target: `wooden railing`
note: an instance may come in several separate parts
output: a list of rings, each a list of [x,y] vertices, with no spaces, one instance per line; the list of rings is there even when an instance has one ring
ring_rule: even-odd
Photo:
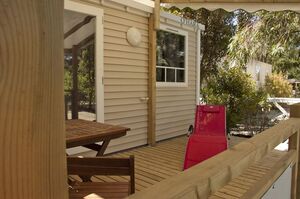
[[[277,125],[248,140],[243,142],[220,154],[179,174],[171,178],[161,182],[147,189],[129,197],[131,199],[139,198],[148,199],[182,198],[207,198],[229,183],[232,180],[238,177],[254,163],[264,159],[268,154],[272,152],[277,145],[289,138],[289,151],[284,153],[284,158],[281,158],[278,163],[265,174],[248,190],[239,198],[261,198],[274,182],[288,166],[293,166],[292,193],[292,198],[296,198],[297,191],[298,171],[299,142],[300,122],[300,104],[291,105],[291,118],[281,122]]]

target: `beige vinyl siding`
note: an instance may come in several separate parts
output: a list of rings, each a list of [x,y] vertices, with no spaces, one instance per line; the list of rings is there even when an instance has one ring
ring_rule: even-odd
[[[108,153],[147,144],[147,103],[140,100],[141,97],[148,97],[148,38],[148,18],[109,8],[104,7],[104,101],[104,114],[105,122],[107,123],[125,126],[132,129],[128,132],[126,136],[112,141],[109,146],[106,152]],[[126,36],[127,30],[131,27],[136,27],[142,32],[142,44],[138,47],[131,47],[127,41]]]
[[[104,115],[105,123],[125,126],[131,128],[124,137],[118,139],[112,140],[105,153],[109,153],[134,147],[147,144],[147,108],[147,103],[140,100],[141,97],[148,97],[148,17],[143,16],[130,13],[120,10],[103,6],[99,2],[88,0],[84,2],[93,3],[93,5],[101,7],[104,12],[104,79]],[[132,47],[127,41],[126,37],[127,31],[130,27],[135,27],[139,29],[142,35],[142,41],[139,47]]]
[[[104,7],[96,0],[81,0],[102,8],[104,12],[104,80],[104,114],[105,122],[107,123],[125,126],[131,128],[127,135],[121,138],[112,141],[107,149],[107,153],[143,145],[147,143],[147,128],[148,120],[147,103],[140,100],[143,97],[148,97],[148,17],[134,14],[112,8]],[[157,88],[156,121],[156,130],[157,140],[161,140],[180,135],[185,134],[189,125],[193,123],[195,106],[196,90],[196,34],[191,26],[188,26],[188,35],[189,39],[188,44],[188,87],[161,87]],[[139,29],[142,35],[142,41],[139,47],[133,47],[128,44],[126,37],[127,30],[131,27],[135,27]],[[181,25],[176,22],[171,22],[176,27]]]
[[[157,87],[157,94],[156,117],[156,137],[157,141],[158,141],[181,135],[186,134],[188,129],[189,125],[194,123],[194,116],[196,100],[196,32],[190,30],[184,30],[188,32],[188,87]],[[172,26],[172,25],[164,23],[165,25]],[[177,26],[173,26],[177,28]]]

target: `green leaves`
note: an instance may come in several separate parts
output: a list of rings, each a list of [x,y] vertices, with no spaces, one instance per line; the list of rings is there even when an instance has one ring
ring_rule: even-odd
[[[240,67],[224,68],[219,68],[217,75],[209,79],[206,87],[202,89],[203,98],[205,102],[209,104],[221,104],[226,106],[227,110],[227,124],[228,130],[233,127],[247,118],[252,114],[256,113],[258,106],[262,107],[266,102],[266,94],[260,90],[256,92],[255,83],[250,76]]]
[[[289,83],[284,77],[281,73],[277,73],[279,74],[273,74],[269,76],[266,77],[266,79],[265,88],[268,94],[273,97],[291,97],[292,95],[292,87]]]
[[[87,104],[90,111],[93,109],[93,105],[95,105],[95,75],[94,54],[94,44],[91,44],[81,50],[79,65],[78,70],[78,83],[80,94],[80,102],[82,105]]]
[[[162,10],[190,19],[192,19],[204,25],[205,25],[205,31],[202,32],[201,39],[201,51],[203,54],[201,62],[201,81],[208,79],[212,75],[216,74],[218,65],[222,62],[227,53],[227,47],[230,42],[231,37],[235,34],[235,26],[233,25],[233,21],[235,16],[234,13],[224,11],[226,10],[219,9],[211,12],[211,11],[204,9],[194,10],[190,8],[185,8],[181,10],[175,7],[171,7],[170,9],[164,8]]]
[[[227,12],[221,9],[213,11],[209,11],[205,9],[194,10],[190,8],[186,8],[181,10],[175,7],[169,9],[163,8],[164,10],[180,16],[195,20],[203,24],[206,28],[201,37],[201,50],[203,54],[201,62],[201,83],[210,77],[215,75],[219,66],[229,63],[235,66],[245,67],[249,60],[254,59],[271,64],[275,72],[280,72],[292,76],[298,76],[295,72],[294,67],[300,67],[300,14],[290,11],[275,12],[261,11],[253,13],[248,13],[242,10],[237,10],[233,12]]]
[[[238,30],[236,34],[232,39],[228,49],[228,54],[231,62],[238,66],[245,66],[250,59],[255,59],[269,63],[273,65],[275,71],[287,74],[290,68],[294,67],[296,65],[300,65],[299,53],[300,39],[300,14],[288,11],[278,12],[272,12],[262,11],[256,13],[251,17],[247,19],[244,26]],[[290,60],[294,60],[292,64]]]
[[[79,61],[77,74],[78,82],[79,101],[80,109],[88,109],[88,111],[94,112],[95,102],[95,77],[94,54],[94,43],[86,46],[80,49],[79,48],[78,57]],[[69,97],[71,96],[71,92],[73,88],[73,84],[72,61],[72,56],[68,54],[66,56],[65,54],[64,81],[65,96]]]

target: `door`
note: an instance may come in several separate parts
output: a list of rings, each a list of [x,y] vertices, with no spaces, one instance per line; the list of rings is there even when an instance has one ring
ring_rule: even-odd
[[[64,41],[65,63],[65,119],[81,119],[104,122],[104,88],[102,80],[103,78],[103,26],[102,22],[103,14],[103,10],[99,8],[75,2],[69,0],[65,0],[64,23]]]

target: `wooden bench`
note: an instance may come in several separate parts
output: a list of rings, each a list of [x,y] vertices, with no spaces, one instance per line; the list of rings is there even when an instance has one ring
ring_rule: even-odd
[[[69,199],[94,199],[98,198],[108,199],[113,198],[115,199],[120,198],[124,198],[131,194],[133,194],[135,190],[134,167],[134,156],[130,156],[129,158],[114,158],[86,157],[82,158],[76,157],[67,157],[68,175],[78,175],[81,179],[81,181],[75,181],[69,180]],[[127,182],[92,182],[88,176],[92,176],[94,175],[105,175],[130,176],[130,180]]]

